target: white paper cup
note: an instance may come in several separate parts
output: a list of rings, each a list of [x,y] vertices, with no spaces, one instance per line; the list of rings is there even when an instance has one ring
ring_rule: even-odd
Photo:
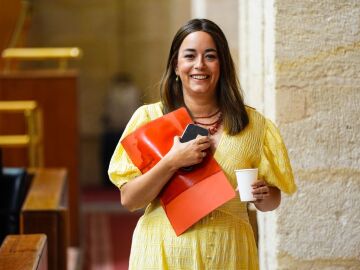
[[[238,185],[238,189],[240,194],[240,200],[243,201],[255,201],[255,198],[253,197],[251,185],[255,182],[257,181],[258,173],[258,168],[253,168],[249,169],[245,169],[235,170]]]

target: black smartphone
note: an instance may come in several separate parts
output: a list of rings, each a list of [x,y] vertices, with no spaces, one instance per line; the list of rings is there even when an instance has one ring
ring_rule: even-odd
[[[207,129],[194,124],[188,124],[182,135],[180,139],[180,142],[184,143],[194,139],[199,135],[204,136],[208,136],[209,132]]]
[[[183,133],[180,139],[180,142],[183,143],[190,141],[194,139],[199,135],[204,136],[208,136],[209,132],[208,130],[204,128],[194,124],[188,124]],[[188,166],[190,167],[186,167],[180,168],[184,171],[186,171],[188,172],[192,170],[193,170],[194,166]]]

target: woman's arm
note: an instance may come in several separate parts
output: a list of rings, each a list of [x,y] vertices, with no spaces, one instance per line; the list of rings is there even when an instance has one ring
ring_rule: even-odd
[[[281,199],[281,191],[276,187],[268,186],[266,182],[262,180],[258,180],[257,182],[252,185],[253,189],[252,193],[256,199],[254,202],[255,207],[259,210],[264,212],[267,211],[271,211],[275,209],[280,205]]]
[[[193,140],[186,143],[180,143],[179,138],[177,135],[174,139],[174,144],[170,150],[154,167],[144,174],[136,178],[121,187],[121,202],[128,210],[133,211],[144,207],[157,197],[162,188],[179,168],[185,167],[200,163],[206,155],[204,151],[210,147],[210,142],[208,137],[204,136],[200,136]]]

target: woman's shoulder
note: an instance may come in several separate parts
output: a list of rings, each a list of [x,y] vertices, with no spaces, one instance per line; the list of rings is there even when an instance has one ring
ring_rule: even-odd
[[[156,103],[146,104],[139,106],[134,113],[129,121],[125,130],[123,134],[128,133],[145,124],[161,116],[162,116],[162,107],[160,102]]]
[[[150,116],[154,115],[157,116],[161,116],[162,114],[162,106],[161,102],[156,102],[154,103],[144,104],[140,106],[137,110],[137,113],[141,114],[145,114]]]
[[[161,111],[162,109],[162,103],[160,102],[156,102],[154,103],[146,103],[140,106],[137,110],[144,111],[152,111],[156,110],[155,111],[160,109]]]
[[[250,106],[246,105],[245,104],[245,108],[249,118],[249,122],[254,122],[265,123],[266,119],[266,117],[261,113],[254,108]]]
[[[248,114],[249,119],[249,123],[250,129],[254,129],[260,131],[262,131],[263,136],[267,134],[268,135],[272,136],[275,138],[279,136],[280,136],[280,134],[278,128],[273,121],[268,118],[254,108],[250,107],[251,106],[246,106],[246,110]]]

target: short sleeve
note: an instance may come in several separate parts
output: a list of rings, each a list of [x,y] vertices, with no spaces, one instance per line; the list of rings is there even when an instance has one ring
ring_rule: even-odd
[[[134,165],[121,144],[121,140],[126,136],[132,132],[139,127],[150,121],[149,117],[146,111],[146,107],[142,106],[136,110],[127,125],[117,145],[110,161],[108,172],[109,177],[112,183],[119,188],[130,180],[140,175],[141,173],[139,169]]]
[[[270,185],[278,187],[282,191],[288,194],[294,193],[297,189],[295,184],[292,170],[286,147],[280,134],[277,128],[270,120],[266,120],[265,131],[261,156],[259,166],[259,176],[264,178]]]

